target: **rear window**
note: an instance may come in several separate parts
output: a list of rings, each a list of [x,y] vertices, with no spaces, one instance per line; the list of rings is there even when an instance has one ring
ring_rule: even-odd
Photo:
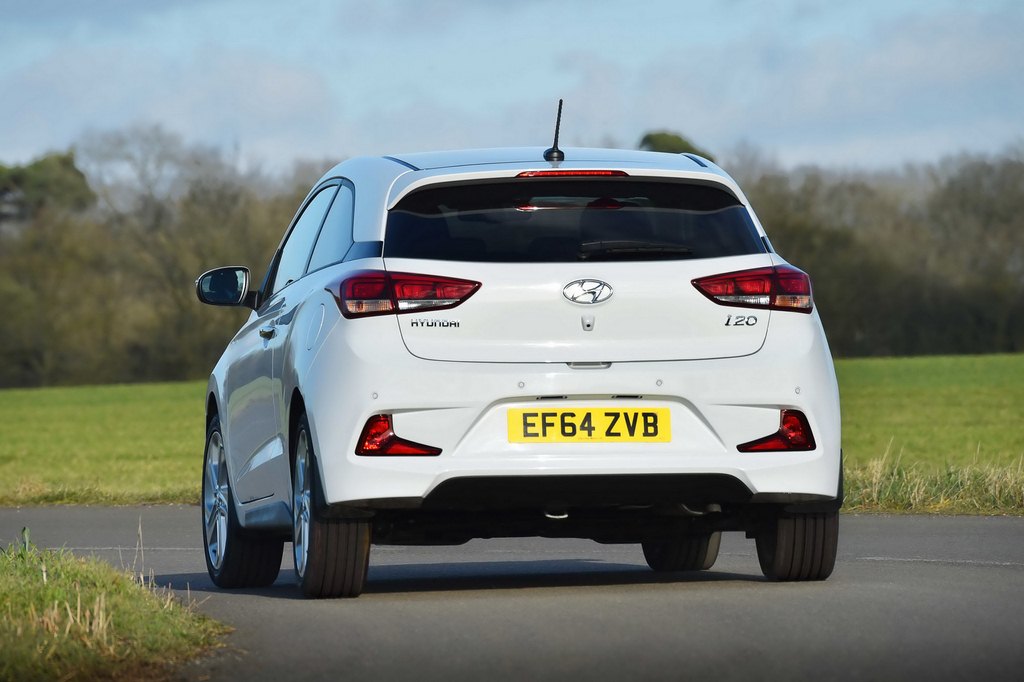
[[[709,258],[760,253],[765,250],[746,209],[730,193],[706,184],[620,179],[549,180],[527,179],[471,184],[433,186],[410,193],[389,212],[384,247],[384,257],[486,262],[548,262],[662,260]]]

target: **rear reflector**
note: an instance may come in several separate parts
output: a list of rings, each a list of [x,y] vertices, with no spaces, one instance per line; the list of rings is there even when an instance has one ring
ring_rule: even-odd
[[[424,445],[400,438],[394,433],[390,414],[380,414],[369,418],[363,429],[356,447],[355,454],[363,456],[437,456],[443,451],[439,448]]]
[[[695,279],[691,282],[701,293],[720,305],[792,311],[810,313],[813,308],[813,301],[810,279],[807,274],[791,266],[784,265],[722,274]]]
[[[393,273],[382,271],[360,271],[326,289],[334,296],[341,313],[347,318],[354,318],[378,315],[421,312],[451,308],[461,304],[480,288],[480,282],[437,276],[406,273]]]
[[[548,170],[526,171],[519,173],[516,177],[520,178],[561,177],[559,178],[572,177],[628,177],[627,172],[616,170],[567,170]]]
[[[806,416],[798,410],[781,410],[780,427],[776,433],[738,446],[739,452],[794,451],[806,451],[815,449],[815,442]]]

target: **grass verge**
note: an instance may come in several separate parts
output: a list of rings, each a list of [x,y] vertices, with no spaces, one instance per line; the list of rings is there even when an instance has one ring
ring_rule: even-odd
[[[880,458],[861,465],[846,465],[845,470],[845,511],[1005,515],[1024,515],[1024,459],[1019,460],[1015,466],[987,465],[959,465],[949,464],[942,468],[912,464]]]
[[[836,361],[842,404],[846,502],[847,511],[1024,515],[1024,384],[1024,354],[1006,355],[859,359]]]
[[[172,664],[194,657],[198,652],[214,646],[227,628],[181,604],[168,590],[158,589],[146,580],[115,569],[98,559],[77,557],[63,550],[39,550],[30,544],[25,531],[23,541],[0,552],[0,681],[68,680],[119,680],[162,679],[170,676]]]

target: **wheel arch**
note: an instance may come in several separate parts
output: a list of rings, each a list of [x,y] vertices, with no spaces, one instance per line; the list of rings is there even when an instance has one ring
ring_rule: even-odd
[[[289,472],[293,471],[295,463],[294,458],[294,442],[298,431],[299,421],[304,413],[309,421],[309,416],[306,410],[304,399],[298,388],[294,388],[289,399],[288,410],[288,450]],[[312,425],[309,429],[312,431]],[[312,439],[312,432],[310,435]]]
[[[325,497],[322,486],[322,475],[320,459],[317,455],[319,451],[316,442],[314,428],[302,394],[296,386],[292,392],[289,402],[288,413],[288,457],[290,478],[294,476],[295,466],[295,444],[301,419],[305,416],[312,453],[312,463],[313,467],[311,485],[313,502],[319,510],[326,507]]]
[[[219,416],[219,406],[215,394],[211,391],[207,394],[206,409],[206,418],[205,423],[208,430],[211,423],[214,418]]]

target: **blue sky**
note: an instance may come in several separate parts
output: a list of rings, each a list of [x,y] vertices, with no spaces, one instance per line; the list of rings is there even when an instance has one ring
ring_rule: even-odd
[[[841,3],[819,0],[636,0],[632,3],[591,0],[364,0],[264,2],[260,0],[92,1],[0,0],[0,163],[23,163],[49,150],[64,150],[89,133],[156,123],[190,141],[231,149],[242,163],[282,169],[298,158],[318,159],[445,148],[549,144],[558,97],[566,98],[561,141],[569,145],[634,147],[644,132],[663,128],[681,132],[712,153],[724,156],[746,143],[788,168],[808,162],[830,167],[876,168],[931,161],[962,151],[997,152],[1024,141],[1024,4],[1017,0],[863,0]]]

